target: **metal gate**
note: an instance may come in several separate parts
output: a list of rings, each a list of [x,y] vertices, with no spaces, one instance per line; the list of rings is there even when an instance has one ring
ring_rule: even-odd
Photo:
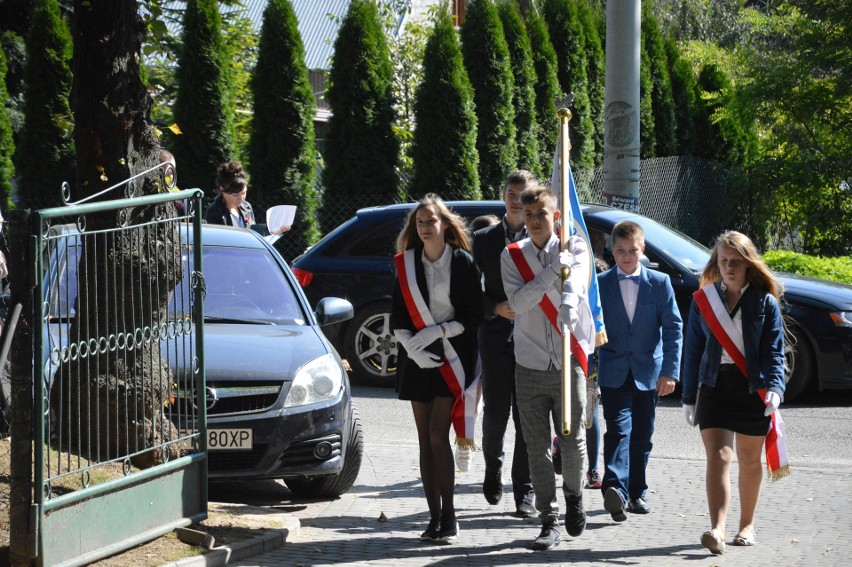
[[[38,565],[82,565],[118,552],[207,517],[207,461],[202,309],[204,287],[201,272],[201,191],[196,189],[102,202],[79,203],[33,212],[30,265],[35,267],[33,306],[33,416],[33,490],[27,544]],[[153,168],[109,189],[116,189],[157,168]],[[12,442],[30,442],[13,434]]]

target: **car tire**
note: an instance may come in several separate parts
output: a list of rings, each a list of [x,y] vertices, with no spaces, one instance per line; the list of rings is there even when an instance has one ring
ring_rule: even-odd
[[[787,362],[791,369],[786,375],[787,381],[784,396],[784,402],[793,401],[807,390],[812,383],[811,378],[816,373],[815,356],[807,335],[801,330],[795,328],[790,330],[795,342],[789,346],[787,354]]]
[[[344,354],[356,378],[360,383],[373,386],[392,387],[396,385],[396,369],[398,358],[397,341],[390,328],[390,316],[391,306],[389,302],[379,302],[360,308],[347,326],[344,341]]]
[[[363,438],[363,429],[359,413],[353,402],[351,406],[349,423],[345,438],[343,467],[338,474],[330,476],[284,478],[287,486],[294,495],[305,498],[336,498],[347,492],[354,484],[360,471],[364,451]]]

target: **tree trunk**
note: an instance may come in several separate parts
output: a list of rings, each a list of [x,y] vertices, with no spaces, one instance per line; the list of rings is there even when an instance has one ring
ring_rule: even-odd
[[[171,380],[154,379],[167,374],[157,338],[143,341],[137,329],[154,328],[165,319],[168,296],[182,276],[177,233],[169,222],[135,227],[154,219],[155,211],[150,207],[87,216],[78,270],[79,292],[76,304],[76,316],[69,333],[71,343],[117,335],[119,348],[123,342],[135,345],[118,354],[111,352],[85,357],[63,369],[69,381],[61,395],[53,382],[51,411],[62,411],[61,436],[88,458],[96,461],[131,454],[176,437],[176,431],[161,414],[169,399]],[[159,163],[159,144],[150,119],[152,101],[139,77],[140,49],[144,31],[136,0],[75,0],[73,28],[74,44],[72,106],[75,117],[77,176],[72,193],[72,201],[97,193]],[[107,194],[103,200],[157,193],[156,175],[148,175]],[[165,458],[157,451],[149,451],[134,458],[136,466],[151,466]],[[134,228],[113,233],[109,236],[90,234],[94,230],[123,226]],[[160,214],[174,215],[172,207],[164,207]],[[78,404],[77,400],[94,400]]]

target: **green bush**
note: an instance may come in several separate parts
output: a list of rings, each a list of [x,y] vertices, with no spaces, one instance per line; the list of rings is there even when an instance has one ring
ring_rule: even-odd
[[[766,252],[763,257],[770,268],[777,271],[832,280],[840,283],[852,284],[852,256],[843,256],[831,258],[809,255],[783,250]]]

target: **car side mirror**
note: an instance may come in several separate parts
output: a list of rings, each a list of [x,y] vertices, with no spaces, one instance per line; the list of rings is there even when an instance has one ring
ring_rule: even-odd
[[[332,297],[327,297],[320,300],[317,305],[315,312],[316,318],[320,326],[324,326],[348,320],[352,318],[354,314],[354,309],[352,305],[349,301],[340,298]]]

